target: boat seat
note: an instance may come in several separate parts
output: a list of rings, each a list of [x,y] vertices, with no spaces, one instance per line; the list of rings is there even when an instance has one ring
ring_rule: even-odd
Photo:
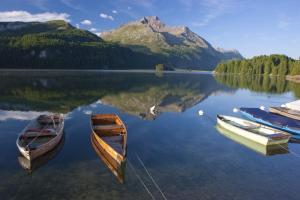
[[[27,138],[31,137],[44,136],[55,136],[57,135],[55,130],[53,129],[28,129],[23,135],[23,137],[27,137]]]
[[[119,129],[123,129],[123,125],[113,124],[110,124],[106,125],[97,125],[93,126],[93,129],[96,130],[110,130]]]

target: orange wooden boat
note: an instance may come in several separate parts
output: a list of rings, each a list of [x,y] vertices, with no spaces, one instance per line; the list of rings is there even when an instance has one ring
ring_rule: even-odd
[[[124,181],[124,174],[126,159],[127,131],[125,126],[121,119],[117,115],[113,114],[97,114],[91,116],[91,130],[92,128],[91,141],[93,146],[96,152],[102,160],[118,179],[122,184]]]

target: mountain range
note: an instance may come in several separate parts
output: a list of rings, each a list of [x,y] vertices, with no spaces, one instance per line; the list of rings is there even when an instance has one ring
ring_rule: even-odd
[[[211,70],[222,60],[237,59],[241,59],[243,58],[237,50],[224,50],[219,48],[215,48],[208,42],[185,26],[176,26],[174,27],[165,25],[157,16],[148,16],[136,21],[125,24],[114,30],[108,32],[104,32],[100,35],[105,41],[114,42],[131,49],[136,52],[141,52],[150,55],[161,57],[164,63],[171,66],[186,68],[191,68]]]
[[[145,17],[137,21],[127,23],[112,31],[101,33],[100,37],[86,30],[79,29],[64,21],[34,22],[0,22],[0,68],[42,68],[53,69],[57,68],[70,69],[154,69],[155,64],[164,64],[171,68],[176,68],[208,70],[212,70],[220,62],[224,60],[237,59],[243,58],[238,51],[227,51],[219,48],[215,48],[204,39],[193,32],[187,27],[182,26],[174,27],[167,26],[155,16]]]

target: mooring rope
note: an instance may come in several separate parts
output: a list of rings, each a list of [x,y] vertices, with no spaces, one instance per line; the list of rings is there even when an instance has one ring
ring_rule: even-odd
[[[128,158],[127,161],[129,165],[132,169],[134,173],[140,182],[148,193],[153,200],[155,200],[155,198],[144,182],[141,178],[137,173],[134,167],[129,160]]]
[[[298,158],[300,158],[300,155],[293,151],[287,148],[286,148],[280,144],[278,145],[283,148],[285,150],[289,152],[293,155]]]
[[[145,165],[141,159],[138,155],[137,153],[136,156],[139,161],[145,170],[149,177],[152,181],[161,194],[164,199],[167,200],[166,196],[165,195],[162,191],[158,184],[156,182],[153,177],[147,169]]]

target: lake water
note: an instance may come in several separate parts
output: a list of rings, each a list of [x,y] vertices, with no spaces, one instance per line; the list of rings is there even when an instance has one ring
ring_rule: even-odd
[[[19,199],[25,200],[46,199],[188,199],[239,199],[243,200],[252,199],[290,199],[299,199],[300,161],[300,143],[289,143],[287,147],[268,150],[244,140],[216,127],[216,114],[241,115],[233,112],[233,108],[242,107],[277,106],[300,97],[300,86],[280,78],[258,77],[216,77],[206,74],[163,74],[139,73],[68,72],[2,72],[0,78],[0,200]],[[60,112],[66,114],[64,140],[56,150],[37,163],[31,173],[21,167],[19,161],[20,157],[15,144],[17,136],[27,123],[42,112]],[[96,154],[91,144],[90,135],[89,117],[91,113],[116,113],[124,120],[128,131],[127,158],[125,173],[125,183],[121,184]],[[149,110],[155,105],[159,112],[155,117]],[[203,116],[198,115],[199,110],[205,111]]]

